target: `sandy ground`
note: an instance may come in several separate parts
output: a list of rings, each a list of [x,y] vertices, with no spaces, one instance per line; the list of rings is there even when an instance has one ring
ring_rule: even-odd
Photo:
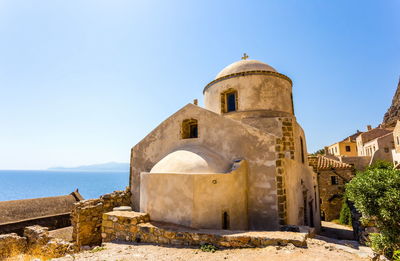
[[[167,261],[189,260],[194,261],[229,260],[242,261],[246,260],[257,261],[265,260],[270,261],[294,260],[303,261],[324,261],[369,260],[373,256],[372,252],[369,248],[360,246],[354,241],[343,241],[328,239],[323,237],[319,237],[314,239],[308,239],[308,248],[300,248],[290,245],[283,247],[271,246],[263,248],[245,249],[226,249],[218,250],[214,253],[201,251],[199,248],[160,246],[148,244],[105,243],[102,248],[82,252],[72,256],[72,255],[53,260],[65,261],[80,260],[92,260],[96,261],[109,260],[113,261],[134,260],[158,260]]]

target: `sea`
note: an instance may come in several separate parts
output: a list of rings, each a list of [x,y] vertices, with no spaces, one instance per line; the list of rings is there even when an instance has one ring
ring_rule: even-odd
[[[47,170],[43,171],[35,170],[0,170],[0,201],[4,201],[33,198],[66,195],[78,189],[80,194],[86,199],[98,198],[101,195],[112,192],[115,190],[123,190],[128,186],[129,180],[129,172],[115,172],[61,171],[53,171]]]

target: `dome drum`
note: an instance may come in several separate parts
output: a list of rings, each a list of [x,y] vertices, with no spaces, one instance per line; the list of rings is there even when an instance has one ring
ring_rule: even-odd
[[[273,114],[289,115],[293,115],[292,88],[292,81],[286,76],[277,72],[273,67],[259,61],[253,60],[243,60],[234,63],[223,69],[216,77],[216,79],[207,85],[204,90],[204,101],[206,109],[222,114],[226,113],[233,114],[231,110],[227,109],[227,106],[236,108],[233,111],[240,112],[269,111]],[[229,97],[224,94],[235,92],[235,104],[229,106]]]

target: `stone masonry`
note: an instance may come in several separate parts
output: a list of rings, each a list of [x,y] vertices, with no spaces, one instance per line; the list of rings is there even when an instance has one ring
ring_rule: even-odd
[[[0,260],[1,260],[23,254],[29,257],[46,259],[60,257],[76,251],[76,246],[72,243],[56,238],[49,236],[48,228],[36,225],[27,227],[24,230],[24,236],[22,237],[14,233],[0,235]]]
[[[258,247],[262,247],[270,245],[286,245],[290,243],[296,246],[302,247],[306,246],[306,239],[312,236],[312,230],[307,227],[295,227],[301,232],[285,232],[281,231],[273,232],[217,230],[197,229],[161,222],[150,222],[149,214],[130,211],[115,211],[103,214],[102,233],[103,242],[119,241],[136,242],[153,243],[167,245],[182,245],[191,246],[207,244],[211,244],[218,247],[229,248]]]
[[[102,217],[103,213],[111,211],[114,207],[123,206],[130,206],[130,199],[131,195],[128,187],[125,191],[115,191],[112,193],[104,195],[97,199],[84,200],[76,203],[71,215],[71,219],[73,227],[73,240],[77,245],[79,247],[86,245],[97,245],[101,243],[101,231]]]
[[[282,125],[282,138],[277,138],[275,150],[277,155],[276,166],[276,175],[277,187],[278,201],[279,221],[280,225],[285,225],[287,221],[286,219],[287,215],[286,197],[285,182],[285,172],[284,163],[283,159],[287,157],[294,160],[294,144],[293,131],[292,120],[289,118],[280,118]]]
[[[348,164],[321,155],[315,156],[310,155],[308,158],[310,166],[312,166],[314,170],[318,175],[318,181],[319,187],[321,215],[325,221],[331,221],[339,218],[342,205],[345,188],[345,184],[351,180],[354,176],[354,167]]]

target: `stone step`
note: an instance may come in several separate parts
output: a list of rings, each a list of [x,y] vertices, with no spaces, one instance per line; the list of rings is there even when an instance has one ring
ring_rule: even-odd
[[[149,217],[146,213],[128,212],[110,212],[103,215],[102,237],[104,242],[118,241],[139,242],[173,245],[193,245],[212,244],[219,247],[233,248],[256,247],[263,247],[273,245],[286,245],[290,243],[299,247],[305,247],[307,244],[307,238],[311,236],[309,231],[305,230],[301,232],[271,231],[243,231],[221,230],[197,229],[161,222],[149,221]]]
[[[102,217],[102,227],[113,227],[114,224],[120,226],[122,226],[129,229],[130,226],[134,226],[140,223],[150,222],[150,218],[147,213],[143,213],[131,211],[112,211],[110,212],[104,213]]]

